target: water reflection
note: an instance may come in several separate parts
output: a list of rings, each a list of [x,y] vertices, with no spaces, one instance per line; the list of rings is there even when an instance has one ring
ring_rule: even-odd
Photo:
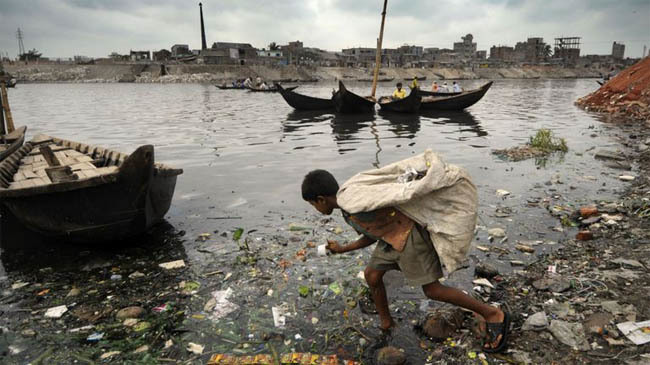
[[[434,124],[454,125],[458,125],[458,130],[446,132],[452,134],[458,134],[457,140],[462,141],[467,140],[467,137],[463,137],[461,133],[469,132],[475,134],[479,137],[487,136],[488,133],[482,126],[475,116],[468,111],[430,111],[421,115],[423,116],[432,119]]]
[[[287,134],[292,133],[311,126],[318,123],[330,120],[332,116],[331,112],[323,111],[295,111],[295,110],[287,114],[286,121],[282,121],[282,127],[283,133]]]
[[[330,123],[332,130],[332,134],[337,145],[339,154],[343,154],[347,152],[356,150],[356,148],[348,147],[348,145],[359,144],[360,140],[356,135],[364,128],[370,126],[375,120],[375,114],[352,114],[348,115],[342,114],[336,114],[332,119]]]
[[[397,113],[385,111],[379,111],[379,115],[385,120],[389,122],[388,130],[395,134],[399,138],[413,139],[418,131],[420,130],[420,115],[418,114]]]

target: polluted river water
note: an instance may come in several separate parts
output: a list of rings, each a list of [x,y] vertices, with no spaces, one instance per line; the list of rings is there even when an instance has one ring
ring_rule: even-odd
[[[452,274],[445,282],[470,292],[475,263],[488,262],[502,272],[517,270],[518,261],[526,263],[576,234],[576,228],[563,227],[549,211],[563,211],[572,202],[614,198],[626,186],[618,178],[620,171],[606,167],[593,156],[600,148],[616,150],[615,128],[573,105],[573,101],[598,87],[594,80],[505,80],[496,82],[481,101],[464,112],[431,112],[419,115],[376,114],[365,116],[296,112],[277,94],[218,89],[212,85],[182,84],[21,84],[9,94],[15,124],[28,126],[28,138],[41,133],[130,152],[141,144],[154,144],[156,160],[183,169],[166,222],[149,234],[126,242],[78,245],[51,242],[3,223],[0,276],[1,346],[9,364],[48,358],[52,363],[89,360],[137,361],[186,360],[200,364],[216,353],[245,354],[303,352],[338,355],[342,359],[371,360],[379,347],[388,344],[404,349],[411,363],[422,363],[439,344],[431,342],[413,327],[440,307],[394,272],[386,277],[390,307],[398,323],[391,337],[380,336],[377,317],[360,275],[373,247],[339,256],[319,256],[316,248],[330,238],[344,243],[357,237],[336,212],[330,217],[321,216],[301,198],[300,185],[306,172],[318,168],[331,171],[341,183],[359,171],[375,168],[418,154],[429,148],[441,154],[446,162],[466,167],[479,191],[479,218],[476,236],[466,267]],[[491,151],[523,144],[542,127],[567,140],[568,153],[511,163],[496,156]],[[298,93],[329,98],[335,83],[300,85]],[[133,306],[145,310],[130,324],[116,317],[117,310]],[[44,315],[48,308],[65,305],[67,312],[55,319]],[[369,90],[370,83],[349,83],[348,89],[363,95]],[[167,271],[158,264],[182,259],[185,266]],[[393,84],[379,84],[377,95],[392,94]],[[534,248],[535,253],[524,253],[513,248],[518,242]],[[501,227],[507,237],[489,237],[488,230]],[[464,88],[477,88],[484,80],[463,81]]]

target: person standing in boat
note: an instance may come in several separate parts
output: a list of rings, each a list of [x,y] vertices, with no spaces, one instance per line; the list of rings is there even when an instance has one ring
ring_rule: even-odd
[[[453,92],[457,93],[458,92],[462,92],[462,89],[456,81],[454,81],[453,84],[452,88]]]
[[[432,88],[432,92],[439,92],[439,88],[440,90],[438,83],[437,85],[437,81],[433,81]]]
[[[401,99],[402,99],[406,97],[406,90],[402,88],[402,83],[400,82],[399,81],[396,85],[396,90],[393,92],[392,97],[394,100]]]
[[[412,82],[410,86],[411,89],[415,89],[420,87],[419,86],[417,76],[414,76]]]

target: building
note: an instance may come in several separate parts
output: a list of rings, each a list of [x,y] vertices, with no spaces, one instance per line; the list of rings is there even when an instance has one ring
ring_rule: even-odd
[[[612,47],[612,51],[611,55],[613,59],[620,60],[624,59],[625,45],[621,43],[614,41]]]
[[[170,51],[165,49],[161,49],[160,51],[154,51],[152,54],[153,60],[159,62],[167,61],[171,59],[171,55],[172,55]]]
[[[492,46],[490,49],[490,60],[495,61],[507,62],[511,62],[515,61],[515,48],[508,46],[503,46]]]
[[[454,52],[463,60],[470,60],[474,58],[476,54],[477,48],[477,43],[473,42],[473,34],[468,34],[465,36],[460,38],[463,40],[460,42],[454,42],[453,47]]]
[[[150,51],[135,51],[131,50],[130,53],[130,57],[131,61],[136,61],[151,60],[151,58]]]
[[[261,49],[263,50],[258,50],[257,53],[258,57],[277,58],[282,58],[284,53],[280,50],[269,50]]]
[[[373,66],[376,58],[376,48],[356,47],[354,48],[343,49],[342,52],[345,58],[346,58],[347,66],[357,66],[366,67]]]
[[[171,47],[171,57],[176,58],[192,54],[187,44],[176,44]]]
[[[214,42],[211,48],[214,49],[228,49],[231,58],[235,59],[244,60],[252,60],[257,58],[257,49],[250,44],[246,43],[220,42]],[[240,64],[244,64],[241,61]]]
[[[561,61],[561,63],[575,65],[580,57],[580,41],[581,37],[562,37],[560,38],[555,38],[555,42],[554,53],[553,58]]]
[[[480,60],[486,60],[487,56],[487,51],[485,50],[479,50],[481,51],[476,51],[475,58],[475,59]]]
[[[196,59],[197,63],[206,64],[234,64],[238,63],[237,57],[232,57],[229,49],[221,49],[207,48],[199,51]]]

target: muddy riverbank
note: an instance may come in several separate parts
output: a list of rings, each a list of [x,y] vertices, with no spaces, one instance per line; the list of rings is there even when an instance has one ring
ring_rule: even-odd
[[[409,119],[379,113],[368,120],[351,120],[336,116],[293,113],[277,95],[240,95],[201,85],[26,85],[11,92],[13,117],[32,132],[67,136],[128,151],[145,142],[156,145],[156,159],[184,168],[167,222],[150,235],[129,242],[104,247],[39,244],[37,239],[3,225],[0,283],[0,349],[5,363],[205,363],[214,354],[244,355],[301,352],[325,354],[372,363],[378,349],[389,344],[404,350],[410,363],[480,364],[483,357],[492,364],[531,359],[531,364],[570,359],[621,363],[640,360],[648,345],[636,347],[618,333],[622,345],[610,345],[606,338],[585,334],[590,349],[583,352],[563,344],[549,330],[521,331],[525,317],[546,309],[548,319],[582,324],[594,311],[613,316],[604,326],[614,337],[615,324],[627,319],[633,305],[637,322],[649,318],[642,299],[648,285],[646,204],[648,195],[646,127],[610,124],[573,106],[573,100],[596,88],[592,80],[509,80],[497,82],[483,100],[464,113],[424,115]],[[406,286],[400,273],[387,275],[390,305],[398,324],[391,337],[381,336],[364,281],[357,277],[371,253],[369,249],[338,256],[319,256],[316,247],[329,237],[344,241],[357,237],[338,215],[322,217],[300,200],[299,187],[302,176],[311,168],[324,167],[342,180],[356,172],[410,156],[430,146],[443,154],[447,161],[467,167],[479,188],[480,218],[475,241],[465,268],[449,276],[446,282],[490,301],[511,307],[515,323],[510,349],[503,359],[481,353],[479,342],[472,333],[472,316],[462,315],[462,325],[441,342],[428,339],[419,326],[427,317],[440,312],[441,305],[424,299],[420,289]],[[548,127],[567,141],[569,153],[515,162],[501,160],[490,152],[524,142],[539,127]],[[596,205],[601,212],[588,227],[597,239],[577,242],[575,236],[587,223],[571,214],[584,205]],[[556,295],[534,284],[552,266],[570,285]],[[472,283],[477,264],[491,264],[500,274],[489,279],[493,289]],[[630,170],[597,158],[601,149],[624,155]],[[317,87],[301,86],[310,95],[326,95],[332,89],[329,84]],[[543,304],[551,298],[561,303],[556,311]],[[620,175],[635,176],[634,182],[620,180]],[[392,89],[379,87],[380,95]]]
[[[221,83],[249,77],[260,77],[266,80],[318,80],[322,81],[345,80],[352,81],[372,79],[372,70],[360,68],[319,67],[273,66],[192,65],[167,64],[163,68],[159,63],[145,64],[98,64],[94,65],[40,64],[16,64],[4,64],[4,68],[21,82],[76,82],[83,83],[128,82],[151,83]],[[425,69],[407,68],[390,68],[382,69],[381,79],[398,81],[415,76],[429,80],[514,79],[547,79],[598,78],[609,71],[595,68],[567,68],[556,66],[523,66],[519,67],[489,68],[470,67]]]

